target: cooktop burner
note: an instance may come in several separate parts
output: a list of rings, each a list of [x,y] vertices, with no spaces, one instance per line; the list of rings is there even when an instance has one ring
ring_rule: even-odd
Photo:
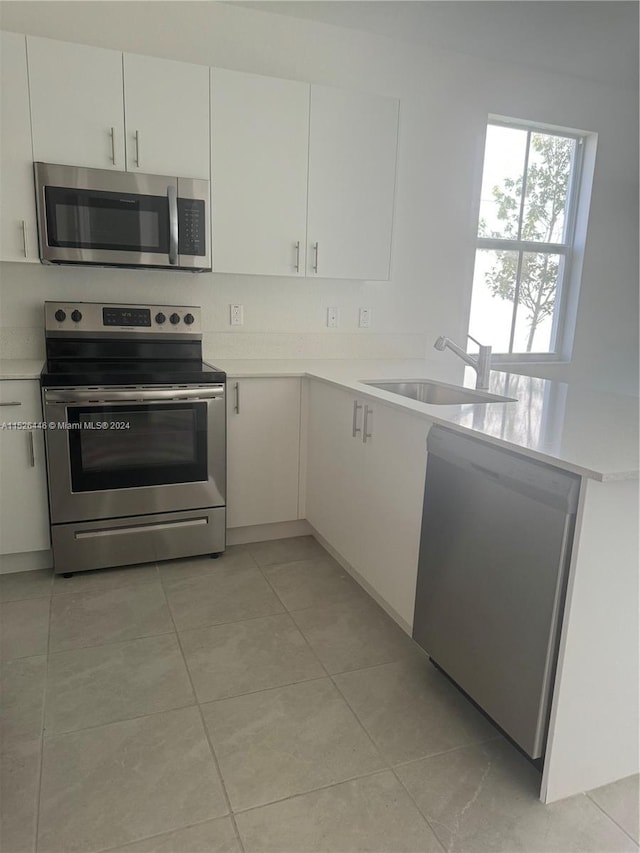
[[[225,372],[202,360],[201,309],[193,306],[153,306],[92,303],[58,303],[46,302],[45,307],[45,332],[47,360],[41,374],[42,387],[129,385],[196,385],[226,382]]]

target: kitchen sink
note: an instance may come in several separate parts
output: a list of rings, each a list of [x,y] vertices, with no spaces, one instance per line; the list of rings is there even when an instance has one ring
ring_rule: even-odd
[[[410,398],[423,403],[439,405],[450,405],[474,403],[507,402],[515,402],[514,398],[501,396],[482,391],[427,380],[407,381],[393,380],[395,381],[366,381],[362,383],[376,388]]]

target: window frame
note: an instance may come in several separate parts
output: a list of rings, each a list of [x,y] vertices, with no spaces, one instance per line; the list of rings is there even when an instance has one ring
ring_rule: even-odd
[[[573,276],[576,247],[576,230],[582,193],[586,191],[584,180],[585,151],[589,133],[573,129],[567,129],[531,121],[504,118],[490,115],[485,126],[485,146],[483,150],[481,182],[484,177],[484,157],[486,149],[486,132],[490,125],[525,131],[527,135],[525,157],[523,163],[523,182],[518,220],[518,239],[481,237],[477,233],[480,222],[481,197],[478,206],[478,218],[476,228],[475,253],[480,249],[518,252],[517,274],[508,347],[513,347],[515,333],[518,303],[518,291],[523,254],[528,253],[557,255],[563,258],[563,267],[558,277],[550,340],[549,352],[521,352],[513,351],[492,353],[493,362],[500,363],[554,362],[569,360],[574,329],[568,327],[571,322],[575,323],[575,317],[570,318],[571,295],[579,287]],[[551,243],[519,239],[523,222],[531,138],[534,133],[573,139],[576,143],[567,192],[567,205],[565,211],[565,242]],[[473,283],[472,279],[470,310],[473,297]],[[470,332],[471,313],[469,313],[468,331]]]

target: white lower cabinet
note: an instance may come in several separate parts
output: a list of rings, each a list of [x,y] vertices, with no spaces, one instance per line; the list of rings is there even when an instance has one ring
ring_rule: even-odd
[[[237,379],[229,376],[227,383],[227,528],[297,520],[298,514],[301,383],[300,378],[249,378]]]
[[[22,429],[3,428],[2,424],[34,424],[42,421],[42,410],[38,380],[0,380],[0,554],[11,554],[46,550],[50,547],[48,510],[43,431],[39,429]]]
[[[426,462],[426,437],[430,426],[429,422],[369,398],[361,398],[322,382],[311,380],[309,390],[306,516],[310,523],[392,609],[408,624],[412,625],[416,582]]]
[[[357,568],[361,549],[362,478],[365,448],[361,439],[362,409],[355,407],[363,401],[356,401],[351,393],[312,379],[309,384],[307,433],[306,516],[310,523],[348,563]]]

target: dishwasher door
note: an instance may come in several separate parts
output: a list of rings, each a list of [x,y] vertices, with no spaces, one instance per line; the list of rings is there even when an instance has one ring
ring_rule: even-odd
[[[437,664],[532,758],[539,758],[544,752],[559,639],[559,633],[575,519],[580,477],[437,426],[429,433],[427,469],[413,637]]]

